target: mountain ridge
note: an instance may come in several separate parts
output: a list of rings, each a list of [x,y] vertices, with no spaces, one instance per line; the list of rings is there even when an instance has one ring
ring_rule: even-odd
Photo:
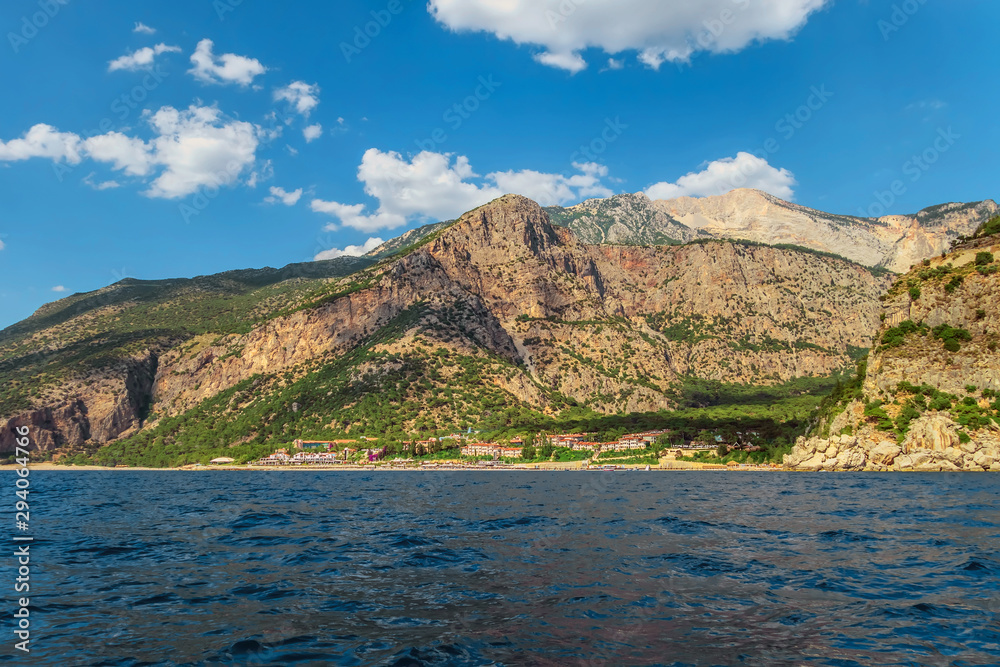
[[[577,405],[607,415],[671,409],[677,388],[691,376],[726,382],[778,383],[800,377],[824,377],[850,363],[855,351],[869,346],[886,280],[851,262],[794,250],[720,242],[682,246],[597,246],[581,243],[570,230],[553,225],[543,209],[524,197],[509,195],[474,210],[400,250],[343,277],[294,277],[246,292],[221,293],[190,290],[160,301],[117,300],[43,330],[9,334],[0,347],[0,373],[9,379],[0,398],[0,420],[37,425],[40,445],[49,451],[82,446],[101,448],[116,441],[165,455],[177,449],[175,423],[213,423],[230,434],[230,446],[253,446],[301,433],[361,433],[384,428],[418,428],[429,419],[458,428],[506,414],[551,414]],[[256,422],[244,417],[287,395],[292,417],[266,410]],[[398,415],[397,424],[385,422],[386,414]]]

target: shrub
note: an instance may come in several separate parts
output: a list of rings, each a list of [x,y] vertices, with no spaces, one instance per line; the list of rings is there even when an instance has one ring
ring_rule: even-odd
[[[1000,271],[1000,265],[994,264],[983,266],[977,266],[976,269],[980,274],[984,276],[991,275]]]
[[[978,266],[984,266],[993,263],[995,260],[994,255],[990,252],[986,251],[982,251],[977,253],[975,260],[975,264]]]
[[[945,291],[950,294],[954,292],[961,285],[963,281],[963,277],[959,275],[955,275],[945,286]]]
[[[967,443],[971,441],[971,437],[963,430],[958,432],[959,442],[963,444]]]
[[[895,327],[890,328],[885,331],[882,338],[882,349],[888,349],[900,346],[904,344],[906,335],[917,332],[922,330],[922,327],[910,320],[905,320]]]
[[[984,223],[977,232],[975,236],[980,237],[1000,233],[1000,215]]]
[[[967,393],[971,394],[975,393],[978,389],[979,388],[975,385],[967,385],[966,384],[965,389]]]
[[[930,261],[929,259],[925,259],[922,261],[922,265],[926,267],[929,267],[930,265]]]
[[[972,340],[971,334],[966,329],[952,327],[946,324],[942,324],[937,326],[932,330],[935,337],[942,341],[946,350],[950,352],[958,352],[961,348],[961,342],[966,342]]]
[[[897,430],[901,435],[905,435],[909,428],[910,423],[915,419],[920,418],[920,413],[912,404],[907,404],[900,413],[895,422],[895,426]]]
[[[910,287],[909,294],[912,300],[918,300],[921,296],[921,290],[919,286],[915,285]]]
[[[977,320],[981,320],[985,318],[986,316],[986,311],[983,309],[977,309],[976,314],[976,318]]]
[[[940,411],[948,410],[951,408],[952,402],[948,395],[943,393],[933,398],[930,404],[930,409]]]

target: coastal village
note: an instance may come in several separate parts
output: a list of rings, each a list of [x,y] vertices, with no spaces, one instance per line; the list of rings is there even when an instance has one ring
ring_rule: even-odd
[[[520,437],[515,437],[506,442],[481,442],[474,433],[455,433],[444,437],[402,442],[402,454],[389,455],[387,447],[376,447],[377,438],[364,437],[354,440],[295,440],[290,447],[282,447],[269,455],[249,463],[249,467],[280,467],[297,466],[320,467],[356,466],[375,467],[486,467],[510,467],[524,462],[525,449],[533,446]],[[652,457],[677,460],[692,453],[715,451],[723,442],[721,436],[675,443],[670,442],[670,432],[666,430],[652,430],[624,435],[613,441],[595,441],[591,433],[538,434],[530,441],[542,443],[551,449],[574,452],[575,456],[568,463],[576,463],[578,467],[608,469],[620,468],[631,459],[636,460]],[[434,450],[447,457],[421,461],[413,458]],[[223,457],[211,461],[215,465],[232,465],[233,459]],[[736,444],[734,448],[755,451],[760,450],[757,446]],[[601,457],[613,458],[614,464],[600,464]],[[728,466],[716,465],[720,469]]]

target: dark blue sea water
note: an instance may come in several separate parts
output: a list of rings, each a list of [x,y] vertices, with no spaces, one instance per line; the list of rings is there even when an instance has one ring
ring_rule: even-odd
[[[998,665],[1000,657],[1000,474],[825,474],[653,472],[58,472],[35,472],[32,489],[32,653],[28,659],[13,652],[12,622],[6,615],[0,657],[6,664],[83,665],[267,664],[276,665]],[[13,520],[13,474],[1,476],[9,501],[3,520]],[[4,568],[9,609],[15,567],[8,556]]]

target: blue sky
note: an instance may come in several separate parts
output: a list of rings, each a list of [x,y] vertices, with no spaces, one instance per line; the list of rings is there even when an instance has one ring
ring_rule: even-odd
[[[428,221],[451,218],[501,192],[516,191],[548,204],[573,204],[592,196],[643,191],[655,197],[715,195],[744,184],[823,210],[851,214],[909,213],[931,204],[997,198],[997,55],[994,33],[1000,14],[997,3],[854,0],[707,0],[697,3],[650,0],[390,0],[284,3],[243,0],[103,2],[99,12],[80,0],[7,0],[0,11],[0,80],[6,97],[0,112],[0,327],[22,319],[43,303],[110,284],[125,276],[154,279],[283,264],[354,251]]]

